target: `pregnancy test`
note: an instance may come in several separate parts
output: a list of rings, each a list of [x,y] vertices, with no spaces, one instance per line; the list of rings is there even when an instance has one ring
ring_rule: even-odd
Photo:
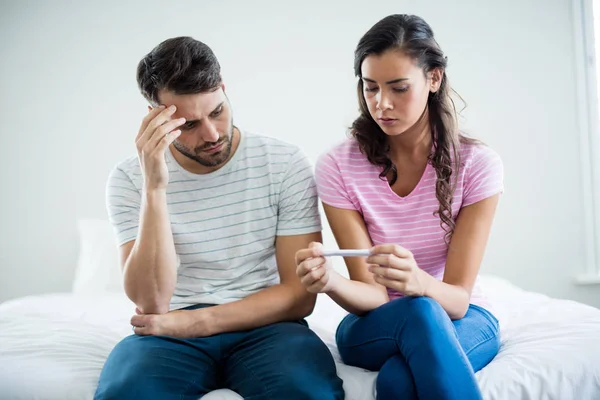
[[[323,250],[323,256],[327,257],[331,256],[352,257],[366,257],[370,256],[370,249],[344,249],[342,250]]]

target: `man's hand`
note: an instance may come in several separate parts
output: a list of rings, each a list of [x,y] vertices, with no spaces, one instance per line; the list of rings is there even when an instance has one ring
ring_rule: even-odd
[[[140,314],[139,309],[135,309],[137,314],[131,318],[131,323],[134,333],[138,335],[145,336],[151,335],[156,336],[166,336],[182,338],[205,337],[214,334],[209,330],[210,307],[191,310],[177,310],[171,311],[165,314]]]
[[[173,105],[168,108],[161,106],[153,109],[149,111],[148,115],[144,118],[136,139],[136,146],[141,167],[144,178],[145,189],[149,191],[166,189],[169,180],[167,167],[165,157],[165,152],[169,145],[181,134],[181,130],[173,130],[185,122],[185,118],[173,119],[171,118],[177,108]]]

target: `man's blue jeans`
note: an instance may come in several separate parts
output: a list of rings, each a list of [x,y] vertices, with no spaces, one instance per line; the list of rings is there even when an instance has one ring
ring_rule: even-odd
[[[490,312],[472,304],[464,318],[452,321],[439,303],[429,297],[404,297],[385,304],[360,317],[352,314],[347,315],[337,328],[336,339],[342,360],[347,364],[379,372],[376,384],[378,399],[452,399],[469,400],[482,398],[474,373],[486,366],[497,354],[500,344],[498,321]]]
[[[161,336],[128,336],[115,346],[105,363],[94,399],[178,399],[196,400],[208,392],[221,388],[228,388],[237,392],[245,399],[297,399],[342,400],[344,396],[341,379],[337,376],[335,364],[329,350],[313,331],[309,330],[305,321],[278,323],[247,331],[227,333],[204,338],[181,339]]]

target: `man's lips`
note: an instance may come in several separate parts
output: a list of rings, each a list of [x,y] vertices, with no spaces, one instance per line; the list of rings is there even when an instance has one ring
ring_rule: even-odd
[[[222,148],[224,143],[222,142],[218,144],[209,148],[204,149],[202,150],[203,152],[212,153],[220,151]]]

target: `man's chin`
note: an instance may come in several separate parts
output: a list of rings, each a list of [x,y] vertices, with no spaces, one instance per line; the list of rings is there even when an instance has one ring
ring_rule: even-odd
[[[190,157],[200,164],[206,167],[216,167],[221,165],[228,159],[227,155],[219,153],[219,154],[207,156],[205,155],[197,155],[194,157]]]

